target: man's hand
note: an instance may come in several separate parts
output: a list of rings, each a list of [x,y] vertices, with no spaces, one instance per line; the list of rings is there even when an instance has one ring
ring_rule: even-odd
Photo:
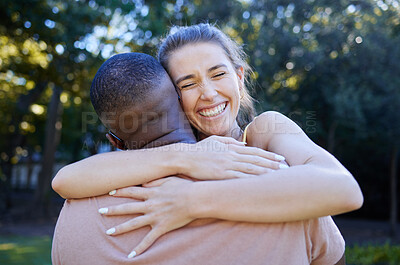
[[[129,187],[117,190],[116,193],[112,192],[113,196],[120,197],[125,197],[137,199],[143,201],[123,204],[106,208],[99,209],[99,213],[106,215],[116,215],[135,214],[142,213],[143,215],[132,219],[129,221],[109,229],[106,233],[110,235],[117,235],[131,231],[148,225],[151,226],[151,230],[127,257],[131,258],[141,254],[147,249],[162,235],[184,226],[195,219],[189,216],[188,206],[184,204],[188,201],[184,197],[184,192],[188,187],[193,181],[176,177],[169,177],[150,182],[144,185],[146,187]]]

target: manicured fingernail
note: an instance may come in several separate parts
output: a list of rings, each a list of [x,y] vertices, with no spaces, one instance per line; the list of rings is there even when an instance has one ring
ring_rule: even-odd
[[[101,208],[97,211],[101,214],[107,214],[108,212],[108,208]]]
[[[113,190],[109,192],[109,195],[113,195],[116,194],[116,190]]]
[[[136,256],[136,252],[134,251],[132,251],[128,256],[128,258],[134,258]]]
[[[280,155],[275,155],[275,157],[277,160],[284,161],[285,159],[286,158]]]
[[[116,229],[114,227],[109,229],[106,231],[106,233],[107,235],[111,235],[115,233]]]
[[[282,169],[286,169],[290,167],[284,164],[279,164],[279,168]]]

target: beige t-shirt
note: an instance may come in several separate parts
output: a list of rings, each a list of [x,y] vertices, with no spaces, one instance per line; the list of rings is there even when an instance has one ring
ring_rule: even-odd
[[[344,252],[344,240],[330,216],[326,217],[304,221],[270,224],[235,222],[207,219],[197,220],[184,227],[168,233],[159,238],[146,252],[132,259],[126,257],[149,231],[150,227],[145,227],[132,232],[117,236],[109,236],[105,234],[106,230],[128,220],[134,216],[119,216],[107,217],[99,214],[97,209],[131,201],[133,200],[125,198],[116,198],[107,195],[93,198],[66,201],[58,219],[53,240],[52,255],[53,265],[76,265],[129,264],[196,265],[241,265],[245,264],[258,265],[270,264],[275,265],[297,265],[310,264],[333,265],[341,258]]]

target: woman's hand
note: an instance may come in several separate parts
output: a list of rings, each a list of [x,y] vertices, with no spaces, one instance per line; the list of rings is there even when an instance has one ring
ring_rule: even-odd
[[[177,177],[169,177],[157,180],[144,185],[146,188],[138,187],[130,187],[119,189],[115,192],[109,193],[117,197],[127,197],[142,200],[141,202],[135,202],[99,209],[99,213],[106,215],[113,215],[136,214],[141,213],[144,215],[133,218],[129,221],[109,229],[106,233],[110,235],[117,235],[131,231],[148,225],[151,226],[151,230],[137,246],[133,250],[128,257],[131,258],[142,253],[152,245],[159,237],[168,232],[184,226],[195,219],[190,216],[188,207],[185,203],[187,202],[183,191],[187,190],[188,186],[193,181]]]
[[[286,159],[282,156],[254,147],[246,147],[245,144],[229,137],[211,136],[195,144],[185,145],[186,150],[183,150],[184,159],[182,163],[182,174],[201,180],[215,180],[252,177],[270,172],[282,168],[287,168],[287,165],[280,163]]]

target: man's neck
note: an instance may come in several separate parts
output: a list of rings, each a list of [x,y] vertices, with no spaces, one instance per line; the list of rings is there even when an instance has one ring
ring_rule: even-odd
[[[152,148],[171,144],[176,143],[195,143],[196,141],[194,134],[193,134],[191,129],[179,128],[176,129],[171,131],[159,137],[148,143],[142,147],[140,148]]]
[[[161,132],[163,133],[156,134],[143,146],[140,148],[150,148],[167,145],[175,143],[196,143],[196,137],[194,136],[192,128],[183,111],[178,107],[175,112],[171,108],[167,114],[162,116],[162,120],[156,125],[152,128],[154,132]]]

